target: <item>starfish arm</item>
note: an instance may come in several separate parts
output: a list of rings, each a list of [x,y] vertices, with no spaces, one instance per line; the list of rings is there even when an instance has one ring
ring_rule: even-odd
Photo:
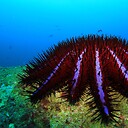
[[[56,66],[61,60],[61,59],[65,57],[64,56],[72,50],[73,43],[70,42],[68,43],[63,42],[58,44],[58,48],[55,44],[55,46],[50,48],[45,52],[42,52],[44,53],[38,55],[38,58],[34,58],[34,60],[30,62],[30,63],[26,65],[26,69],[24,70],[24,74],[20,76],[21,83],[26,84],[26,86],[29,85],[33,84],[31,83],[36,83],[38,81],[45,81],[48,77],[51,72],[53,72],[53,70]]]
[[[86,71],[87,69],[87,60],[85,60],[86,58],[86,47],[85,49],[81,51],[80,55],[79,55],[77,59],[76,57],[77,62],[76,60],[76,66],[74,72],[74,74],[72,78],[72,87],[70,93],[70,102],[74,102],[78,101],[81,96],[83,93],[85,89],[84,85],[87,84],[87,71]],[[84,70],[83,71],[84,66],[86,69]]]
[[[108,64],[107,69],[110,73],[111,72],[109,76],[110,80],[111,78],[112,87],[117,91],[123,95],[123,96],[128,97],[128,67],[127,62],[128,64],[128,58],[127,54],[122,51],[121,50],[117,52],[112,52],[114,51],[108,48],[110,53],[109,54],[109,66]],[[115,84],[112,83],[117,83]],[[123,57],[122,55],[123,53]],[[119,80],[120,78],[120,82]]]
[[[101,121],[105,123],[109,123],[107,122],[114,120],[115,116],[114,111],[116,111],[113,106],[113,101],[110,94],[112,91],[109,87],[109,81],[108,83],[106,75],[104,71],[104,67],[106,63],[101,63],[103,62],[102,59],[103,58],[102,54],[99,54],[102,52],[101,49],[97,49],[97,47],[92,53],[93,60],[90,60],[92,64],[89,71],[91,72],[89,74],[94,77],[91,77],[90,86],[89,91],[90,89],[90,95],[92,95],[92,97],[89,102],[88,105],[89,103],[90,108],[94,108],[95,116],[93,113],[93,120],[103,119]],[[94,75],[91,75],[92,74]]]
[[[32,101],[37,101],[35,100],[41,99],[47,95],[45,94],[47,94],[51,91],[62,87],[63,86],[65,81],[68,79],[70,79],[71,75],[71,73],[68,66],[66,66],[71,64],[69,57],[69,53],[68,52],[66,56],[65,54],[65,57],[61,59],[61,60],[49,75],[46,80],[40,83],[40,87],[32,93],[31,98]]]

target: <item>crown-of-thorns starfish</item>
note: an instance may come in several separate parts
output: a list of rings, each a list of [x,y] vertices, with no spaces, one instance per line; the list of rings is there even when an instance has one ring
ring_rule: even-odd
[[[37,89],[31,93],[30,97],[32,102],[34,102],[43,98],[51,92],[61,88],[67,86],[66,94],[61,96],[68,99],[71,104],[79,101],[84,92],[90,94],[90,99],[87,103],[93,112],[93,120],[97,120],[101,119],[101,121],[107,123],[114,120],[118,115],[114,112],[117,111],[115,107],[118,103],[116,95],[116,91],[124,97],[128,98],[128,42],[124,39],[118,38],[114,36],[107,36],[89,35],[85,36],[76,38],[72,38],[69,40],[63,41],[59,43],[42,54],[40,54],[38,58],[31,62],[26,67],[25,74],[22,76],[20,76],[21,82],[27,86],[31,86]],[[38,84],[39,87],[35,86]]]

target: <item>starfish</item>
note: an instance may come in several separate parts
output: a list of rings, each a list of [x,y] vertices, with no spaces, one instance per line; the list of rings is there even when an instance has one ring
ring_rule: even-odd
[[[26,65],[26,69],[24,71],[24,75],[20,76],[21,81],[24,85],[33,87],[36,89],[31,92],[30,98],[32,102],[35,102],[42,99],[50,93],[63,87],[67,86],[67,90],[63,94],[62,92],[62,97],[66,98],[69,102],[74,104],[79,101],[82,95],[86,92],[90,97],[87,103],[90,107],[89,111],[93,113],[93,120],[101,120],[101,122],[107,123],[111,121],[115,121],[118,116],[116,113],[117,109],[115,107],[118,103],[119,96],[124,96],[122,97],[128,98],[128,44],[126,40],[113,36],[86,35],[81,37],[68,39],[57,44],[41,54],[31,62]]]

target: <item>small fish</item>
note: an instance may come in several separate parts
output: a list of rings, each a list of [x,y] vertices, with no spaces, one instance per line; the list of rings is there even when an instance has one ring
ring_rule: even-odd
[[[99,28],[98,32],[102,32],[101,28],[100,30]]]

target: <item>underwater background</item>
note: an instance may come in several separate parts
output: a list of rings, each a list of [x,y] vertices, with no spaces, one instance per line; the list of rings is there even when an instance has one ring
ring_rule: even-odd
[[[88,108],[84,101],[88,98],[84,94],[81,98],[85,99],[83,102],[82,100],[73,106],[63,99],[59,98],[61,93],[58,91],[42,100],[36,104],[32,104],[28,98],[28,93],[26,93],[22,85],[19,84],[19,74],[24,74],[23,70],[27,69],[25,65],[30,61],[36,56],[55,44],[64,40],[69,39],[72,37],[76,37],[89,34],[108,35],[114,35],[118,37],[124,38],[128,40],[128,0],[0,0],[0,128],[102,128],[128,128],[128,107],[127,100],[123,99],[119,106],[120,110],[118,114],[120,115],[119,124],[114,122],[105,126],[101,126],[99,121],[95,123],[90,121],[90,118],[86,114]]]
[[[79,36],[89,34],[103,34],[120,36],[120,37],[128,39],[128,1],[126,0],[0,0],[0,66],[13,66],[24,65],[35,56],[43,51],[44,51],[54,44],[56,44],[60,41],[76,36]]]

